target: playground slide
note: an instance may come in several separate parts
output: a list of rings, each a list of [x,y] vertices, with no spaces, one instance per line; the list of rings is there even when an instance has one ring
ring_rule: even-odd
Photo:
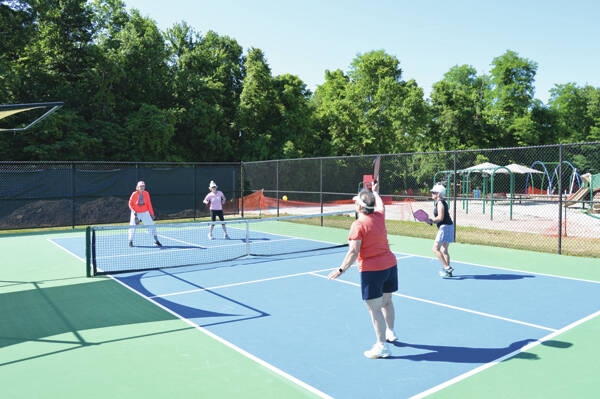
[[[564,205],[566,207],[570,206],[574,204],[578,201],[581,201],[589,192],[589,186],[584,186],[576,192],[572,194],[565,200]]]

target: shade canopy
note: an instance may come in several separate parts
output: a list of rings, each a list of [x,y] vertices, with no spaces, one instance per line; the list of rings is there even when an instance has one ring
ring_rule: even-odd
[[[508,168],[511,172],[519,174],[526,174],[533,173],[542,174],[543,172],[526,166],[514,163],[513,164],[507,165],[506,168]]]

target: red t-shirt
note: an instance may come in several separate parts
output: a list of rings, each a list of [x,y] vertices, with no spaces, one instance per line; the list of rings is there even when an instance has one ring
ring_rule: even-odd
[[[385,217],[383,212],[374,212],[373,214],[367,215],[362,215],[351,225],[349,236],[349,240],[361,240],[361,246],[357,261],[360,271],[373,271],[384,270],[395,266],[397,262],[395,256],[390,250],[387,238],[387,231],[385,225]]]

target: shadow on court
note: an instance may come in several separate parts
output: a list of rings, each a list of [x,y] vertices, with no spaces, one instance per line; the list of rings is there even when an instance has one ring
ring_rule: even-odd
[[[31,282],[31,289],[0,294],[0,312],[2,319],[0,326],[0,348],[27,342],[44,342],[76,345],[76,348],[92,345],[97,345],[106,342],[87,342],[80,332],[86,330],[176,319],[176,317],[110,280],[97,281],[99,282],[77,284],[44,288],[41,282]],[[213,317],[226,315],[193,308],[180,307],[176,310],[191,317]],[[49,355],[45,353],[23,359],[6,362],[0,362],[0,366],[29,359]],[[52,337],[71,332],[70,338],[53,339]],[[108,342],[134,338],[127,337],[113,340]]]
[[[391,356],[387,359],[404,359],[416,361],[446,362],[459,363],[487,363],[491,362],[517,350],[530,343],[537,340],[532,339],[527,339],[518,341],[512,343],[506,347],[500,348],[481,348],[450,346],[439,346],[431,345],[413,344],[397,341],[393,343],[395,356]],[[570,348],[573,344],[569,342],[550,340],[541,343],[542,345],[562,349]],[[540,360],[539,355],[529,352],[521,352],[504,361],[513,359],[536,360]],[[428,352],[419,354],[399,356],[396,354],[401,353],[402,348],[410,348],[423,350]]]
[[[201,327],[207,327],[216,325],[255,319],[270,316],[270,314],[254,307],[250,306],[232,298],[194,283],[166,270],[162,269],[160,271],[163,275],[168,276],[175,280],[183,282],[192,288],[222,299],[243,309],[249,310],[253,315],[250,316],[246,315],[225,313],[221,313],[206,311],[183,305],[180,303],[170,301],[163,297],[155,297],[155,293],[148,290],[142,281],[145,273],[140,273],[122,277],[119,277],[119,280],[141,294],[152,299],[161,305],[175,312],[182,317],[187,319],[221,317],[225,319],[207,323],[196,323]],[[228,317],[234,317],[234,319],[226,319]]]
[[[414,344],[397,341],[393,343],[395,347],[393,351],[394,355],[387,359],[403,359],[415,361],[445,362],[460,363],[488,363],[517,350],[536,340],[532,339],[526,339],[524,340],[516,341],[505,347],[499,348],[477,348],[471,347],[449,346]],[[397,355],[402,352],[402,348],[411,348],[426,351],[425,353],[406,355]]]
[[[498,274],[476,275],[458,275],[454,274],[452,278],[454,280],[464,280],[468,279],[481,280],[515,280],[529,278],[535,278],[535,275],[511,274]]]

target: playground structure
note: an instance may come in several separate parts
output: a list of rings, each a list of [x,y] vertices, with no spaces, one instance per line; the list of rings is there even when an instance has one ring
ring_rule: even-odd
[[[542,174],[539,188],[536,188],[534,184],[533,174],[528,174],[525,186],[525,193],[532,195],[552,195],[557,187],[554,184],[555,180],[558,181],[559,171],[561,164],[565,165],[571,169],[571,179],[570,181],[568,195],[572,194],[574,189],[574,185],[577,184],[577,191],[581,188],[583,184],[582,178],[573,164],[566,160],[561,161],[563,162],[552,162],[534,161],[530,166],[531,169],[539,165],[544,170],[539,172]],[[555,166],[551,177],[548,171],[547,165],[550,166]],[[544,179],[547,179],[548,186],[544,194]],[[531,186],[529,184],[531,179]]]
[[[519,196],[536,197],[545,196],[558,201],[557,189],[561,166],[571,169],[568,190],[564,190],[564,194],[568,195],[564,206],[570,206],[583,200],[590,191],[590,186],[593,194],[589,196],[589,209],[586,213],[591,214],[600,214],[600,204],[594,204],[594,195],[600,200],[600,174],[592,175],[588,174],[581,176],[574,165],[565,159],[561,162],[551,162],[535,161],[528,167],[516,164],[501,166],[487,162],[469,168],[455,171],[460,178],[456,185],[462,199],[462,207],[468,214],[470,201],[477,200],[482,202],[482,213],[486,214],[486,205],[489,204],[490,220],[493,220],[493,213],[494,203],[502,199],[495,195],[494,186],[494,178],[496,174],[508,174],[510,178],[510,191],[506,196],[510,206],[509,216],[512,221],[512,210],[515,199],[515,179],[514,174],[527,174],[524,191]],[[455,170],[445,170],[436,172],[433,179],[434,184],[441,183],[450,188],[452,183],[451,178]],[[481,189],[473,190],[473,196],[470,195],[472,182],[472,173],[481,173],[482,182]],[[534,186],[534,177],[538,173],[541,177],[539,188]],[[548,166],[554,167],[552,175],[548,172]],[[541,166],[542,170],[535,169],[536,166]],[[546,182],[548,189],[543,189]],[[441,174],[443,178],[439,179]]]
[[[600,218],[599,216],[595,216],[595,214],[600,214],[600,204],[593,200],[600,198],[600,173],[592,175],[588,173],[581,176],[583,182],[578,191],[568,196],[564,203],[565,208],[571,206],[581,203],[585,205],[586,197],[589,197],[589,208],[585,213],[596,218]]]
[[[486,210],[486,203],[489,203],[490,220],[493,220],[493,214],[494,202],[499,200],[494,197],[494,181],[497,173],[510,175],[510,192],[508,197],[509,203],[509,217],[511,221],[513,217],[513,206],[515,195],[514,189],[515,185],[513,172],[508,166],[501,166],[490,163],[483,163],[469,168],[455,171],[460,177],[459,187],[462,199],[462,206],[466,213],[468,213],[470,196],[471,174],[480,172],[483,180],[481,196],[482,206],[482,213],[485,214]],[[450,177],[454,174],[454,170],[436,171],[433,181],[435,185],[438,181],[437,179],[439,174],[445,175],[446,187],[451,187],[451,181]],[[488,193],[487,189],[489,181],[489,201],[487,198]]]

